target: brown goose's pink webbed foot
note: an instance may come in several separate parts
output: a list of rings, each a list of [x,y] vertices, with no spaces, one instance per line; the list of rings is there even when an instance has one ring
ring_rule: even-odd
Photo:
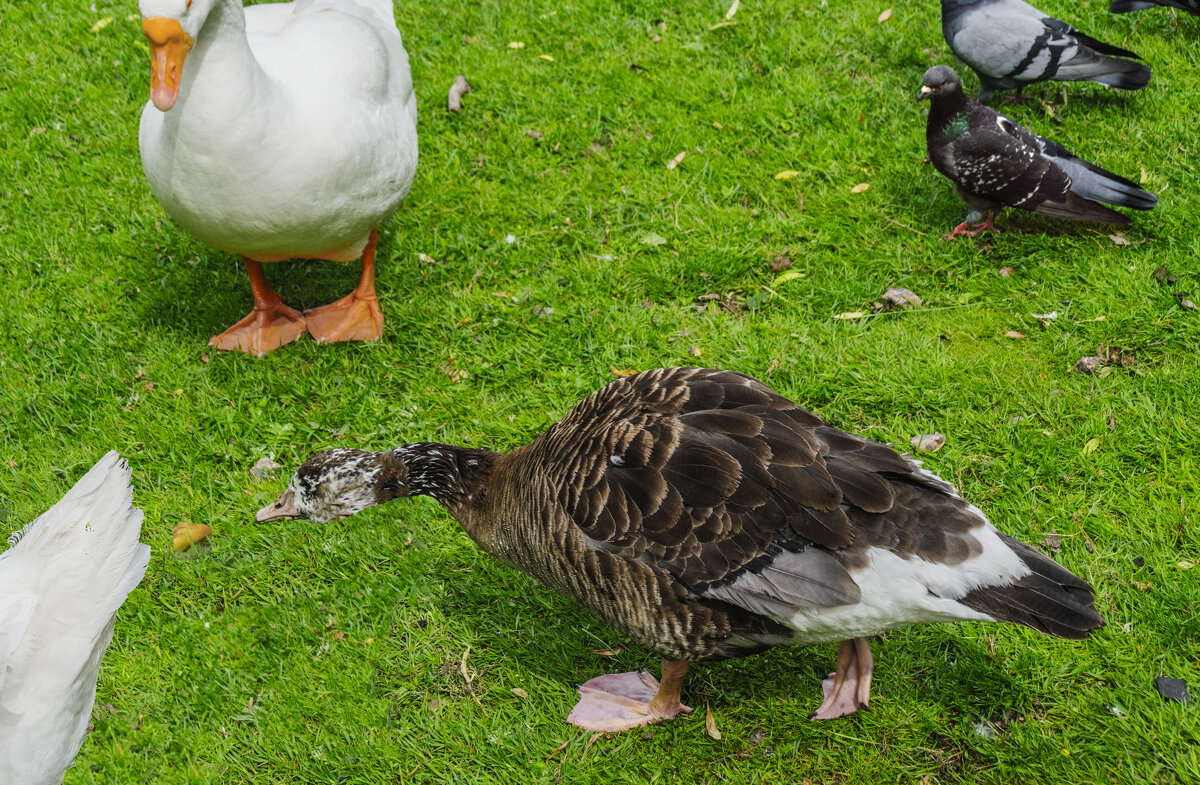
[[[873,666],[873,662],[868,639],[861,637],[840,643],[835,669],[822,683],[824,700],[820,707],[811,715],[810,719],[831,719],[853,713],[868,706]]]
[[[585,729],[602,732],[628,730],[663,720],[672,719],[681,712],[689,713],[693,710],[680,702],[682,682],[689,666],[687,661],[664,661],[662,665],[663,679],[661,683],[645,670],[618,674],[608,674],[594,678],[579,687],[581,698],[568,717],[568,722]]]

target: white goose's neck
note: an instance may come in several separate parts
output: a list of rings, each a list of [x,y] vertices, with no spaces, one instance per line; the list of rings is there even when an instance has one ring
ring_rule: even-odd
[[[235,114],[240,108],[261,100],[269,91],[270,80],[251,50],[247,36],[245,18],[241,0],[217,0],[199,32],[194,46],[185,62],[177,110],[189,104],[200,107],[212,118],[211,111],[222,106]]]

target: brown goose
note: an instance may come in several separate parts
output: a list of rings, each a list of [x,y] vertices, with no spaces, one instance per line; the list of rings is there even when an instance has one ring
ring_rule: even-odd
[[[680,702],[682,681],[690,662],[746,656],[778,645],[841,641],[834,672],[823,682],[824,700],[812,716],[822,720],[854,712],[868,703],[872,664],[868,636],[913,623],[962,620],[1011,621],[1057,637],[1080,640],[1104,623],[1093,607],[1092,587],[1045,556],[998,531],[947,483],[886,446],[837,430],[754,379],[729,371],[670,367],[617,380],[587,398],[534,442],[507,454],[431,443],[408,444],[383,452],[341,448],[314,455],[297,470],[284,494],[256,514],[259,522],[297,518],[329,522],[401,496],[429,495],[444,505],[482,549],[583,605],[663,659],[661,684],[644,671],[600,676],[585,683],[569,721],[600,732],[634,728],[691,710]]]

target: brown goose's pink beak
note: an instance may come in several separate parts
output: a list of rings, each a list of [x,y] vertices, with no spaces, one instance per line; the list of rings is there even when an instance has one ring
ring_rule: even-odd
[[[261,523],[292,519],[301,517],[294,508],[294,492],[290,487],[280,495],[276,501],[260,509],[256,514],[256,521]]]

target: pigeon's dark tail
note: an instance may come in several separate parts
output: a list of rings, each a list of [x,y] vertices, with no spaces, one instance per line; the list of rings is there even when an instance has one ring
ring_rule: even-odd
[[[1072,181],[1071,190],[1083,198],[1118,206],[1141,210],[1149,210],[1157,206],[1157,196],[1143,189],[1133,181],[1115,174],[1076,156],[1055,142],[1044,140],[1043,152],[1066,172]]]
[[[1116,14],[1152,8],[1156,6],[1156,3],[1145,0],[1113,0],[1110,6],[1110,12]]]
[[[1113,58],[1108,61],[1113,64],[1122,64],[1110,72],[1089,77],[1091,81],[1125,90],[1138,90],[1147,86],[1151,76],[1151,69],[1146,65],[1129,60],[1124,60]]]
[[[1132,221],[1125,215],[1096,202],[1084,198],[1069,190],[1062,199],[1048,199],[1030,208],[1034,212],[1045,216],[1106,224],[1126,225]]]
[[[1077,640],[1086,639],[1091,631],[1106,624],[1093,606],[1094,601],[1093,590],[1087,583],[1039,552],[1002,533],[1003,540],[1032,571],[1013,585],[978,588],[959,600],[962,604],[1001,621],[1022,624],[1040,632],[1057,637]]]

